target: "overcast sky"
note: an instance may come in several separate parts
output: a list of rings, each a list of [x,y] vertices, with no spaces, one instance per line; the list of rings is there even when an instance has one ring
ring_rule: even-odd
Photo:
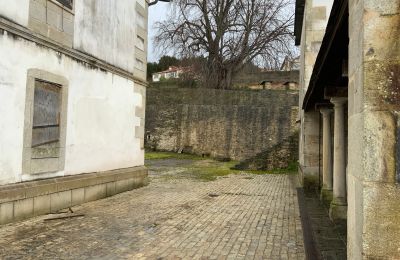
[[[153,38],[156,32],[153,28],[155,22],[165,20],[167,16],[171,9],[171,4],[163,2],[159,2],[155,5],[150,7],[149,10],[149,22],[148,27],[149,31],[148,48],[148,61],[152,62],[157,61],[159,60],[160,56],[158,53],[156,53],[153,47]]]

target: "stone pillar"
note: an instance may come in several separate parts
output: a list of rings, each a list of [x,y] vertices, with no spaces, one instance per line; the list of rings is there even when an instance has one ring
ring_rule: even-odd
[[[356,260],[377,259],[400,259],[400,177],[400,57],[399,45],[400,25],[400,0],[349,0],[349,98],[348,179],[348,259]]]
[[[331,219],[335,220],[340,219],[346,219],[347,213],[346,188],[346,157],[345,144],[346,140],[345,135],[344,106],[348,98],[339,97],[341,98],[332,98],[331,101],[334,105],[334,151],[333,160],[334,158],[333,167],[333,199],[331,203],[330,210],[330,215]]]
[[[333,180],[332,163],[332,151],[331,120],[331,114],[332,110],[328,108],[321,108],[320,111],[322,115],[323,119],[323,186],[321,192],[321,200],[327,203],[330,203],[332,199]]]
[[[314,191],[318,188],[319,175],[318,177],[319,169],[319,111],[314,111],[304,112],[303,110],[303,115],[301,124],[300,143],[301,141],[299,158],[300,166],[300,177],[302,182],[303,188],[307,191]]]

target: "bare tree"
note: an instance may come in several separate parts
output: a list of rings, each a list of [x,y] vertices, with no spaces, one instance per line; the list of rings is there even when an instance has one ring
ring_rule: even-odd
[[[206,58],[203,74],[206,85],[213,88],[226,89],[230,87],[233,77],[247,63],[263,64],[271,69],[279,67],[279,63],[285,57],[291,54],[293,14],[290,9],[290,0],[174,0],[174,7],[170,16],[167,20],[156,24],[155,27],[158,31],[157,35],[154,40],[156,48],[168,51],[172,50],[182,57],[193,56],[202,56]]]

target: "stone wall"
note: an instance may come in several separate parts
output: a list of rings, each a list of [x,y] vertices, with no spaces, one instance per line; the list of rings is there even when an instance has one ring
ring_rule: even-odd
[[[299,81],[299,70],[294,70],[292,71],[271,71],[252,73],[245,73],[241,74],[234,78],[233,83],[234,87],[239,88],[254,86],[260,85],[262,81],[269,81],[274,83],[280,85],[287,82],[298,83]],[[297,83],[296,88],[297,90]]]
[[[248,159],[277,145],[290,137],[297,129],[296,122],[298,114],[298,91],[282,90],[227,90],[154,87],[150,87],[147,91],[146,118],[146,136],[147,146],[158,150],[177,151],[209,155],[213,157],[228,158],[239,160]]]

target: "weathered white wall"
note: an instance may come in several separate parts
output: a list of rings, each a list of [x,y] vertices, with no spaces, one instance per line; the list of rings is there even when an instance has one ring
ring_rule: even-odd
[[[104,60],[109,63],[124,69],[133,73],[135,62],[134,54],[136,37],[134,24],[136,13],[136,1],[128,0],[120,0],[116,1],[104,0],[77,0],[75,3],[75,21],[74,44],[74,48],[90,54]]]
[[[31,0],[0,0],[0,15],[21,25],[26,26],[28,25],[29,13],[29,1]]]
[[[0,34],[0,41],[0,112],[0,184],[12,183],[33,178],[38,178],[77,174],[87,172],[94,172],[136,166],[144,164],[144,152],[140,148],[140,139],[135,137],[135,127],[140,125],[140,118],[135,116],[135,105],[142,105],[142,96],[134,92],[132,81],[116,75],[87,67],[82,63],[48,49],[39,46],[31,42],[23,40],[16,40],[12,37]],[[63,76],[69,80],[69,88],[67,130],[65,170],[57,173],[32,176],[21,176],[24,120],[27,69],[36,68]]]

